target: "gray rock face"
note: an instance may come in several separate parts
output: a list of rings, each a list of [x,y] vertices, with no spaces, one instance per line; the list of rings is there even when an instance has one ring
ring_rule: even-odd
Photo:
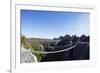
[[[20,62],[23,63],[28,63],[37,62],[37,59],[35,55],[33,54],[32,53],[30,49],[28,49],[21,47],[20,56]]]

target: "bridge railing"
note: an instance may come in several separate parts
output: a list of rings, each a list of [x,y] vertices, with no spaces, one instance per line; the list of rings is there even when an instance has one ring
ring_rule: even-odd
[[[46,51],[34,51],[32,50],[33,53],[37,53],[48,54],[52,54],[50,53],[54,54],[52,53],[58,53],[70,50],[77,46],[77,44],[75,45],[65,49],[54,51],[48,51],[50,52]]]
[[[81,42],[76,42],[76,43],[63,46],[61,47],[65,48],[63,49],[62,50],[60,45],[60,47],[57,47],[61,49],[58,50],[50,51],[34,51],[32,50],[33,53],[37,53],[48,54],[52,54],[50,53],[54,54],[52,53],[58,53],[70,50],[74,48],[79,44],[87,44],[89,43]],[[67,46],[71,45],[70,46],[70,47]]]

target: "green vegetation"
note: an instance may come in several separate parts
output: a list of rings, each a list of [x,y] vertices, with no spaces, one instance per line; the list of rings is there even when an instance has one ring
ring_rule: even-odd
[[[41,51],[41,45],[39,41],[33,40],[30,42],[27,40],[29,39],[24,36],[21,36],[21,46],[22,46],[27,49],[30,49],[34,51]],[[38,53],[31,52],[35,55],[36,55],[38,61],[42,61],[41,60],[44,56],[41,52],[40,54]]]
[[[31,45],[31,49],[34,51],[41,51],[41,45],[39,41],[33,40],[30,45]],[[44,56],[42,53],[36,53],[32,52],[36,55],[38,61],[41,61]]]
[[[28,42],[26,37],[25,36],[21,36],[21,46],[22,46],[27,49],[29,49],[31,46]]]

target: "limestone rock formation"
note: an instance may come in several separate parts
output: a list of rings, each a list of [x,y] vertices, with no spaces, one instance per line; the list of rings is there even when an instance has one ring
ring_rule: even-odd
[[[28,63],[37,62],[37,59],[35,55],[33,54],[32,53],[30,49],[28,49],[21,47],[20,54],[20,62],[23,63]]]

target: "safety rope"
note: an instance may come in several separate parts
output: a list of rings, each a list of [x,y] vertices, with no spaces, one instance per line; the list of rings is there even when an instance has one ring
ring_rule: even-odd
[[[34,51],[32,50],[33,53],[37,53],[41,54],[39,53],[45,54],[49,54],[58,53],[70,50],[77,46],[77,44],[73,46],[66,49],[61,50],[57,51],[46,52],[44,51]]]

